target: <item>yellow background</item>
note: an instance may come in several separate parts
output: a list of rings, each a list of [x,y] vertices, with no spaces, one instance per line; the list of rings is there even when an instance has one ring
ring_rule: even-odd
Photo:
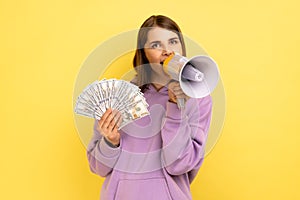
[[[201,44],[218,63],[226,93],[226,118],[221,137],[213,150],[207,157],[192,187],[193,199],[228,199],[232,200],[263,199],[300,199],[300,154],[300,127],[300,95],[299,34],[299,4],[296,0],[276,1],[249,0],[207,1],[128,1],[95,1],[72,0],[60,1],[56,0],[46,1],[0,1],[1,41],[0,78],[1,88],[0,109],[1,113],[0,140],[1,161],[0,170],[0,199],[29,199],[33,200],[62,199],[98,199],[101,185],[103,180],[89,171],[85,149],[78,135],[73,119],[72,96],[76,77],[84,60],[95,47],[112,36],[121,32],[138,28],[145,19],[153,14],[164,14],[178,22],[184,33]]]

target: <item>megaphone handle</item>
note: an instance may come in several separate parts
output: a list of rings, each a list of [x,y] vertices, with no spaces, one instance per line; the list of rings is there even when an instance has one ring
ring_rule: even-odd
[[[179,109],[183,109],[185,106],[185,99],[184,98],[181,98],[177,99],[177,105]]]

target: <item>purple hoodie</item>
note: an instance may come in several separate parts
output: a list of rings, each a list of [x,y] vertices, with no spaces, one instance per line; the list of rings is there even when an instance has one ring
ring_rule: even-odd
[[[149,89],[145,91],[144,95],[149,106],[150,115],[137,120],[127,125],[120,130],[121,137],[120,146],[116,148],[111,147],[94,127],[94,134],[88,146],[87,153],[91,171],[105,178],[100,195],[100,199],[107,200],[186,200],[192,199],[190,189],[190,184],[195,177],[203,161],[206,140],[211,118],[212,100],[210,96],[199,99],[190,98],[186,103],[184,111],[179,110],[176,104],[169,102],[168,89],[164,87],[158,91],[150,84]]]

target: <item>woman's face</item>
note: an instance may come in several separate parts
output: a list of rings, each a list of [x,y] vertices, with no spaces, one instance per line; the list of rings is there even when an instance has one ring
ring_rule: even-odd
[[[145,54],[151,66],[152,70],[158,73],[162,73],[163,72],[162,65],[163,62],[173,51],[182,54],[182,46],[178,36],[176,33],[159,27],[153,27],[148,33],[148,37],[144,47]]]

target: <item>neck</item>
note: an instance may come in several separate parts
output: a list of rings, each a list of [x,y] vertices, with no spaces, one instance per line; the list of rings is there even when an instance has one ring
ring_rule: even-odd
[[[166,86],[169,82],[171,80],[169,76],[167,74],[163,73],[164,74],[159,74],[155,72],[152,71],[151,78],[151,82],[155,87],[155,88],[159,90],[160,89],[164,86]]]

